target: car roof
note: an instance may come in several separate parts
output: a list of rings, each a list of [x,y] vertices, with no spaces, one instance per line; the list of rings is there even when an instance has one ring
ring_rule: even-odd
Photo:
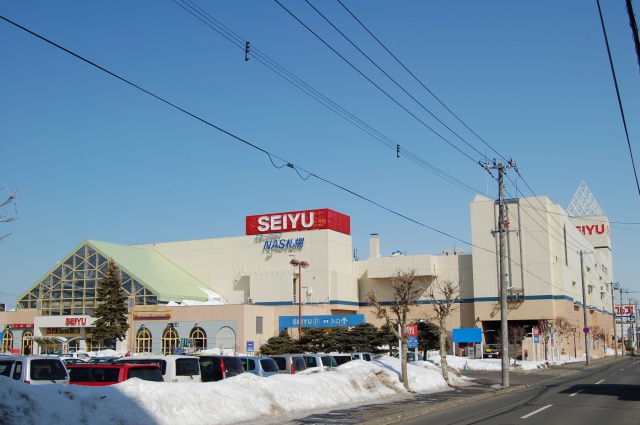
[[[115,362],[113,363],[102,363],[98,364],[94,363],[82,363],[70,365],[66,368],[71,369],[94,368],[155,368],[159,369],[161,367],[156,364],[139,364],[121,363]]]

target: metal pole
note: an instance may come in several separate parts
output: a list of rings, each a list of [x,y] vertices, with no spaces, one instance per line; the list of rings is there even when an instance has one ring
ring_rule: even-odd
[[[506,217],[505,210],[503,176],[507,168],[513,168],[517,171],[515,161],[511,160],[506,164],[498,163],[494,160],[492,166],[487,162],[480,162],[480,164],[487,172],[491,173],[491,169],[498,169],[499,196],[498,200],[499,212],[498,224],[499,244],[499,294],[501,313],[501,353],[502,375],[502,387],[509,387],[509,376],[508,372],[509,360],[509,354],[508,350],[509,344],[508,338],[507,283],[507,276],[505,263],[506,259],[505,246],[505,235],[506,231],[505,226]]]
[[[298,265],[298,295],[297,293],[298,299],[299,314],[298,329],[299,333],[298,335],[298,339],[301,339],[302,331],[302,314],[301,293],[301,261]]]
[[[505,222],[504,187],[503,179],[504,167],[502,164],[498,164],[499,179],[498,177],[499,189],[499,253],[500,259],[499,263],[500,285],[501,321],[501,341],[502,387],[509,387],[509,377],[508,368],[509,364],[508,341],[507,294],[507,280],[505,264],[506,259],[504,235],[505,233]]]
[[[621,341],[622,344],[621,349],[621,356],[624,357],[625,347],[625,341],[624,334],[623,321],[624,323],[623,316],[623,303],[622,294],[623,290],[621,286],[619,286],[620,296],[620,304],[619,308],[620,316]]]
[[[584,252],[580,250],[581,277],[582,282],[583,302],[584,323],[585,333],[584,331],[585,339],[585,345],[586,365],[590,365],[590,348],[589,343],[588,322],[588,318],[586,298],[586,292],[584,275],[583,256]]]
[[[612,281],[611,286],[611,297],[612,301],[613,321],[614,340],[615,358],[618,358],[617,337],[616,326],[615,299],[614,296],[614,287],[615,285]]]

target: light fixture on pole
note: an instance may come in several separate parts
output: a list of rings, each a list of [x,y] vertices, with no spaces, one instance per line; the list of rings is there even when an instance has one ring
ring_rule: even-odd
[[[290,262],[291,265],[298,267],[298,291],[297,295],[298,303],[298,334],[298,339],[302,338],[301,337],[302,331],[302,314],[301,291],[301,268],[305,268],[310,265],[305,261],[301,261],[294,258]]]

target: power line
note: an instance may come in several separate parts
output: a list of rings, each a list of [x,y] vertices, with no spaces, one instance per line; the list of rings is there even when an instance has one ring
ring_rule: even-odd
[[[0,15],[0,19],[5,21],[55,47],[100,70],[148,95],[185,114],[229,136],[238,141],[267,155],[273,164],[273,158],[280,160],[288,167],[294,169],[303,180],[306,180],[312,176],[319,180],[344,191],[410,222],[473,247],[490,252],[492,251],[482,247],[473,244],[443,231],[427,225],[415,219],[411,218],[354,191],[295,165],[288,161],[220,127],[153,93],[130,81],[48,39]],[[307,176],[303,177],[300,171],[304,172]]]
[[[410,111],[403,105],[368,77],[354,65],[338,52],[323,39],[283,5],[277,0],[273,0],[279,5],[296,20],[310,32],[353,69],[388,98],[420,123],[443,141],[448,144],[464,156],[475,163],[478,162],[468,154],[447,139]]]
[[[359,23],[384,50],[388,52],[391,57],[403,68],[404,68],[411,77],[419,84],[455,118],[466,128],[480,140],[497,155],[501,157],[506,162],[506,158],[501,155],[481,137],[475,132],[434,94],[421,80],[417,77],[393,54],[359,19],[343,4],[341,0],[337,0],[340,5]],[[482,155],[486,159],[486,155]]]
[[[607,50],[609,62],[614,83],[619,107],[627,142],[633,172],[639,196],[640,196],[640,182],[639,182],[629,136],[626,120],[622,103],[616,75],[610,49],[607,35],[599,0],[596,0],[598,8],[601,24]]]
[[[307,4],[338,32],[343,37],[371,63],[399,88],[435,119],[443,126],[458,138],[482,157],[486,160],[486,156],[479,151],[436,116],[392,77],[375,62],[338,28],[323,14],[307,0],[305,0]]]
[[[328,109],[391,149],[396,150],[399,144],[381,133],[327,97],[292,73],[258,49],[253,45],[249,55],[288,82]],[[234,32],[190,0],[172,0],[177,4],[206,25],[231,42],[238,48],[245,49],[245,42],[243,38]],[[472,194],[482,193],[482,191],[475,188],[431,164],[406,148],[402,148],[402,154],[409,160],[446,181]]]

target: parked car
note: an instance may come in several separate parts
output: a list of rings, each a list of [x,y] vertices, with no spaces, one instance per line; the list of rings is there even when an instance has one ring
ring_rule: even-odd
[[[202,382],[218,381],[236,376],[245,372],[241,359],[235,356],[213,355],[200,355],[192,357],[199,361],[202,375]]]
[[[54,384],[69,385],[69,380],[68,373],[61,359],[56,356],[27,356],[18,355],[14,356],[4,356],[0,357],[0,374],[32,385]]]
[[[365,352],[361,352],[359,353],[351,353],[352,360],[360,360],[371,361],[372,359],[372,354],[370,353]]]
[[[497,344],[489,344],[485,346],[483,354],[483,358],[501,358],[501,345]]]
[[[276,363],[272,358],[268,357],[246,356],[248,357],[241,357],[240,359],[244,368],[245,372],[256,374],[256,375],[266,377],[273,375],[279,374],[279,369]]]
[[[88,353],[80,352],[70,352],[66,353],[62,353],[57,356],[63,359],[68,358],[75,358],[80,359],[84,361],[91,359],[91,357]]]
[[[416,357],[415,352],[411,351],[408,351],[407,354],[407,360],[408,362],[412,362],[416,361]],[[423,361],[424,359],[422,355],[418,353],[417,361]],[[398,358],[398,353],[396,353],[392,355],[394,356],[392,357]]]
[[[68,358],[63,358],[61,359],[65,367],[72,364],[80,364],[87,363],[83,360],[78,358],[66,357]]]
[[[295,373],[306,369],[306,364],[305,360],[303,356],[299,354],[284,354],[280,355],[276,355],[270,356],[277,364],[279,369],[279,373],[286,374],[295,374]]]
[[[306,368],[319,367],[337,367],[338,365],[336,361],[332,355],[326,354],[302,354],[305,361]]]
[[[101,357],[93,357],[86,361],[86,363],[97,364],[106,363],[110,363],[118,361],[121,358],[118,356],[105,356]]]
[[[89,363],[68,365],[69,383],[74,385],[93,386],[101,386],[112,385],[133,378],[137,378],[148,381],[159,382],[164,382],[159,364],[130,364],[117,362],[115,363],[108,363],[96,364]]]
[[[352,360],[352,358],[351,354],[345,354],[339,353],[341,354],[331,354],[335,360],[338,365],[338,366],[348,362]]]
[[[199,360],[196,357],[183,355],[139,355],[141,356],[121,357],[117,363],[142,364],[155,364],[159,366],[165,382],[175,383],[178,382],[202,382]]]

